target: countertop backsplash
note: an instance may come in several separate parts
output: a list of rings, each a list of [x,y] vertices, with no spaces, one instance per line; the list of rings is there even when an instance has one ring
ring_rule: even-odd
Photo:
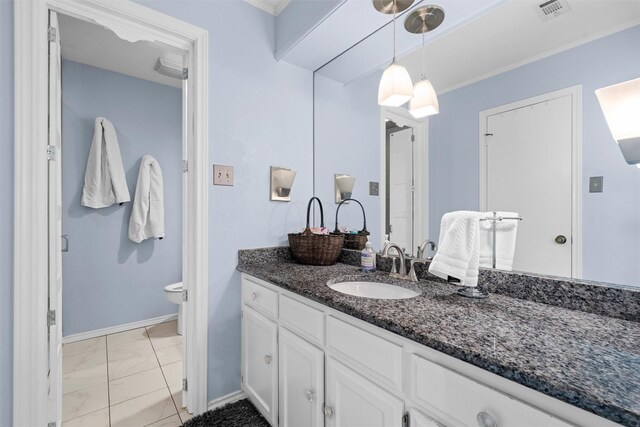
[[[564,308],[602,315],[640,323],[640,288],[636,288],[610,284],[508,271],[480,268],[478,287],[487,292]],[[238,264],[255,264],[286,261],[295,263],[287,246],[270,248],[248,249],[238,251]],[[338,263],[358,266],[360,262],[360,251],[343,249]],[[428,272],[428,264],[415,264],[416,272],[419,279],[440,282],[444,281]],[[377,270],[382,271],[391,271],[391,259],[377,255]],[[409,263],[407,259],[407,271],[409,271]]]

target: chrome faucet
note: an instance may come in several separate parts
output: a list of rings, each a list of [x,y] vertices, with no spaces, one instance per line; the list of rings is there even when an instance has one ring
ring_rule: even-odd
[[[385,257],[389,257],[388,252],[390,248],[395,248],[399,255],[400,261],[400,265],[399,270],[396,274],[395,263],[395,257],[392,257],[392,269],[390,273],[391,276],[395,276],[403,278],[407,278],[406,267],[405,261],[406,263],[405,253],[399,245],[395,243],[388,243],[383,247],[381,256]]]
[[[434,241],[430,240],[425,240],[417,249],[417,251],[416,258],[421,259],[422,259],[427,245],[430,245],[433,252],[437,251],[437,245]],[[431,260],[429,257],[425,258],[429,261]]]

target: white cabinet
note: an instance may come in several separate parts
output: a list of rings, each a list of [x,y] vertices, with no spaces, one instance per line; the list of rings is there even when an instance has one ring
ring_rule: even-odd
[[[326,357],[326,406],[325,411],[327,427],[401,427],[403,423],[403,401],[374,384],[331,357]]]
[[[244,304],[242,323],[242,366],[243,390],[255,405],[272,425],[277,425],[278,372],[277,347],[277,324]]]
[[[323,405],[324,399],[324,352],[313,345],[300,338],[285,328],[281,327],[279,333],[279,426],[284,427],[318,427],[324,425]]]
[[[570,427],[566,423],[524,403],[414,354],[411,358],[411,376],[414,382],[410,393],[412,399],[435,414],[439,414],[444,418],[451,420],[452,424],[469,426],[482,425],[478,420],[482,417],[487,425],[529,427]]]
[[[408,410],[409,418],[409,427],[443,427],[442,425],[420,411],[413,408]]]
[[[242,360],[243,390],[273,427],[402,427],[405,404],[408,408],[409,427],[465,427],[478,426],[478,416],[484,417],[485,426],[495,422],[498,427],[529,426],[569,427],[563,419],[584,426],[613,426],[611,422],[552,398],[533,391],[389,332],[255,278],[243,274],[242,287],[243,312],[242,335]]]

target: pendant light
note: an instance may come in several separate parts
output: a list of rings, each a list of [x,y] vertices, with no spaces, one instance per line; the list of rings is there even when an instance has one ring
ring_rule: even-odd
[[[397,107],[409,101],[413,95],[413,86],[410,76],[405,67],[396,63],[396,13],[404,11],[413,4],[413,0],[373,0],[374,7],[380,12],[386,14],[393,14],[393,58],[391,64],[384,72],[380,82],[378,94],[378,101],[379,105]]]
[[[431,82],[425,78],[425,70],[426,58],[423,56],[422,65],[422,72],[421,79],[415,85],[413,89],[413,96],[410,102],[409,111],[414,118],[420,118],[439,113],[439,106],[437,96]],[[426,57],[425,42],[425,33],[438,27],[444,20],[444,10],[438,6],[429,5],[419,8],[411,12],[405,21],[405,29],[411,33],[422,34],[422,53]]]

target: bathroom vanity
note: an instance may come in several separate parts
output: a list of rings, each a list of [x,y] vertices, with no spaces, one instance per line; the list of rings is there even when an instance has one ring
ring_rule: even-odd
[[[304,266],[287,259],[287,249],[240,251],[238,268],[242,273],[242,389],[273,426],[559,426],[639,425],[640,416],[640,323],[493,293],[485,300],[467,299],[454,294],[456,287],[424,275],[418,284],[390,278],[386,272],[362,274],[356,266],[342,263],[329,267]],[[328,288],[328,280],[359,280],[389,282],[421,291],[420,296],[402,300],[382,300],[350,296]]]

